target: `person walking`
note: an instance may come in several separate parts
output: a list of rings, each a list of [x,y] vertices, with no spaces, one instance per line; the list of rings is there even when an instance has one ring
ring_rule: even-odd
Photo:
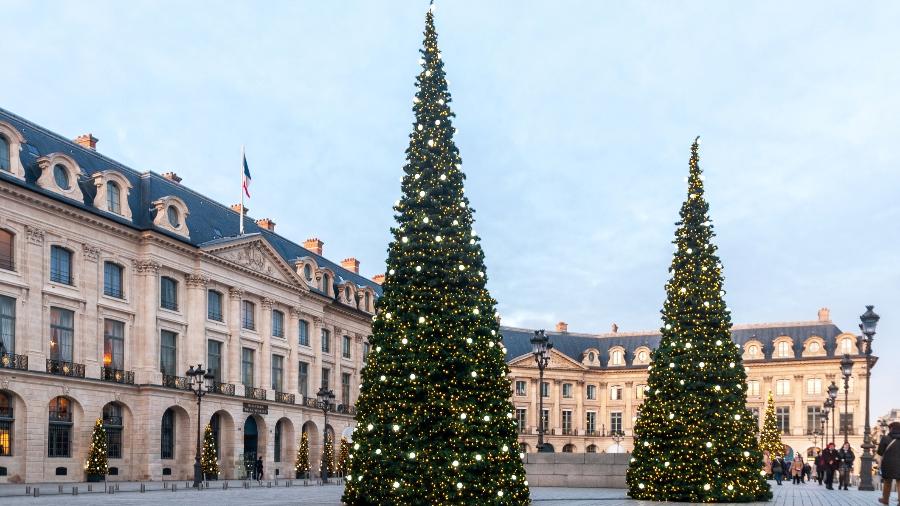
[[[838,454],[840,465],[840,474],[839,489],[848,490],[848,486],[850,482],[850,477],[852,473],[855,459],[855,455],[849,443],[844,443],[844,444]]]
[[[802,484],[803,463],[801,458],[798,454],[794,459],[791,465],[791,475],[793,484]]]
[[[893,484],[896,483],[898,490],[898,502],[900,502],[900,445],[897,441],[900,437],[900,422],[894,421],[889,426],[889,433],[881,438],[876,452],[881,458],[880,468],[882,479],[882,498],[878,499],[881,504],[888,505]]]
[[[823,460],[825,467],[825,481],[826,489],[833,490],[834,475],[839,466],[838,453],[833,442],[828,444],[826,449],[823,452]]]
[[[811,466],[809,462],[804,462],[803,469],[803,479],[804,483],[805,483],[812,480],[811,473],[812,475],[812,470]]]
[[[824,459],[821,451],[817,451],[814,461],[816,473],[816,479],[820,487],[823,482],[825,470]]]
[[[263,479],[264,470],[264,466],[262,458],[258,457],[256,462],[254,471],[255,471],[256,478],[260,486]]]
[[[777,485],[781,486],[783,477],[784,465],[784,460],[781,456],[777,456],[774,460],[771,461],[771,470]]]

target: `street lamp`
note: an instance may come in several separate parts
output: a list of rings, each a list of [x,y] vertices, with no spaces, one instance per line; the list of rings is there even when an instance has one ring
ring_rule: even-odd
[[[208,392],[213,390],[215,377],[212,373],[204,370],[201,364],[197,364],[196,368],[192,365],[186,373],[190,390],[197,396],[198,412],[195,461],[194,468],[194,476],[193,487],[198,488],[201,486],[202,477],[201,462],[201,405],[202,399]]]
[[[826,399],[823,408],[822,431],[823,438],[822,445],[823,448],[827,447],[828,430],[829,426],[828,422],[830,410],[830,399]]]
[[[832,435],[831,442],[834,443],[835,439],[835,429],[836,425],[839,420],[839,411],[836,405],[839,388],[835,382],[833,380],[828,388],[828,395],[830,403],[830,407],[832,412]]]
[[[543,329],[534,331],[534,335],[531,339],[532,351],[535,360],[539,370],[539,386],[538,390],[539,402],[539,417],[538,438],[537,447],[539,452],[544,452],[544,439],[545,425],[543,405],[543,377],[545,368],[548,366],[550,359],[550,350],[554,347]]]
[[[844,444],[848,443],[849,427],[846,425],[849,418],[848,414],[849,404],[849,380],[852,374],[853,362],[851,359],[849,354],[844,354],[839,366],[844,379],[845,403],[843,420],[841,420],[842,430],[844,433]]]
[[[325,451],[327,444],[328,431],[327,414],[332,408],[334,404],[335,394],[324,386],[322,386],[317,393],[317,400],[324,414],[323,445],[321,468],[321,475],[324,483],[327,483],[328,479],[328,466],[326,462],[326,456]]]
[[[872,343],[880,317],[873,310],[874,305],[867,305],[865,313],[860,316],[861,323],[859,327],[864,336],[866,361],[866,401],[863,452],[860,461],[860,479],[859,490],[874,490],[871,471],[874,458],[872,451],[875,445],[871,441],[869,417],[870,388],[869,386],[872,363]]]

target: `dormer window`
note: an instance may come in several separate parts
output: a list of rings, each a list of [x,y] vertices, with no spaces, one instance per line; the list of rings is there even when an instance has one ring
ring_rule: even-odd
[[[610,356],[609,365],[612,366],[619,366],[624,365],[624,354],[623,350],[619,349],[615,349],[610,352]]]
[[[173,206],[167,206],[167,218],[169,223],[172,227],[177,229],[181,224],[180,215],[177,208]]]
[[[351,294],[350,287],[348,286],[346,286],[344,290],[344,295],[346,300],[349,302],[351,301]]]
[[[0,170],[9,172],[11,167],[10,152],[10,144],[6,137],[0,134]]]
[[[54,180],[59,188],[63,190],[69,190],[70,188],[69,175],[68,171],[64,166],[60,164],[56,164],[53,168],[53,174]]]
[[[790,343],[787,341],[780,341],[777,345],[777,356],[780,358],[787,358],[791,357]]]
[[[132,186],[127,178],[118,172],[110,170],[100,172],[96,172],[91,175],[92,179],[97,191],[94,201],[94,205],[99,209],[115,214],[127,219],[131,220],[131,210],[127,203],[128,195]]]
[[[309,264],[305,264],[303,270],[303,275],[307,282],[311,282],[312,280],[312,269],[310,265]]]
[[[117,183],[111,181],[107,183],[107,210],[116,214],[121,214],[121,190]]]
[[[152,203],[156,210],[156,215],[154,219],[154,225],[162,229],[187,237],[190,235],[186,221],[189,213],[186,204],[180,198],[173,196],[168,196],[157,200]]]
[[[19,154],[21,145],[25,143],[25,139],[18,130],[8,123],[0,122],[0,171],[10,174],[19,179],[25,180],[24,166],[22,166]]]
[[[749,356],[755,358],[758,356],[759,352],[759,347],[755,345],[751,345],[748,350],[748,352]]]
[[[851,339],[849,338],[844,338],[841,342],[841,350],[842,354],[851,354],[852,352],[853,344]]]
[[[52,153],[37,159],[37,164],[41,171],[37,183],[41,187],[77,201],[83,201],[84,197],[78,184],[82,172],[76,161],[64,153]]]

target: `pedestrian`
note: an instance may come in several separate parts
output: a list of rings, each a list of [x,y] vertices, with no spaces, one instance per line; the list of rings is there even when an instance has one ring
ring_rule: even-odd
[[[255,464],[255,472],[256,478],[260,486],[262,481],[264,472],[264,467],[262,458],[259,456]]]
[[[779,454],[775,459],[771,461],[771,470],[777,485],[782,486],[783,468],[784,461],[783,459]]]
[[[820,487],[823,482],[825,469],[824,460],[823,456],[821,451],[817,451],[814,461],[816,472],[816,479]]]
[[[853,469],[853,465],[855,460],[855,454],[850,446],[849,442],[845,442],[838,454],[840,465],[840,476],[839,489],[848,490],[848,487]]]
[[[800,456],[796,455],[791,465],[791,475],[793,484],[798,484],[802,483],[803,462]]]
[[[881,458],[880,468],[882,479],[882,498],[878,499],[881,504],[888,505],[892,486],[896,482],[898,490],[898,502],[900,502],[900,443],[896,443],[900,436],[900,422],[894,421],[889,426],[889,433],[881,438],[876,452]]]
[[[767,478],[773,475],[772,470],[772,461],[769,454],[768,450],[763,450],[763,470],[767,477]]]
[[[812,480],[811,476],[812,470],[811,466],[809,462],[804,462],[803,469],[804,484],[805,483]]]
[[[833,490],[834,475],[839,466],[838,453],[833,442],[831,442],[823,452],[823,460],[825,467],[825,481],[826,489]]]

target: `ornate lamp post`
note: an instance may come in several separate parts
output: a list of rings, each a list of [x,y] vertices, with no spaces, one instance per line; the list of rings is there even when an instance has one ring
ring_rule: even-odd
[[[828,401],[825,401],[823,408],[823,417],[821,420],[822,430],[821,428],[822,438],[822,448],[827,447],[828,429],[828,421],[830,409]]]
[[[335,394],[330,390],[322,386],[317,393],[317,399],[321,409],[323,410],[324,417],[323,440],[323,446],[321,468],[321,475],[324,483],[328,483],[328,466],[326,463],[326,459],[325,450],[327,443],[328,432],[327,415],[334,405]]]
[[[197,396],[198,412],[196,443],[196,449],[194,469],[194,476],[193,487],[200,488],[202,480],[201,457],[201,405],[202,399],[208,392],[213,390],[215,377],[212,373],[202,369],[202,365],[198,364],[196,368],[192,365],[186,373],[188,379],[190,390]]]
[[[550,359],[550,350],[554,347],[543,329],[534,331],[534,335],[531,339],[532,351],[535,360],[539,370],[539,386],[538,390],[539,402],[539,417],[538,438],[537,447],[539,452],[544,451],[544,441],[545,425],[543,405],[543,377],[545,368],[548,366]]]
[[[828,395],[830,403],[829,407],[830,407],[832,414],[832,435],[831,442],[834,443],[835,439],[835,429],[836,425],[839,420],[839,413],[837,408],[836,401],[839,389],[839,388],[833,380],[831,384],[828,388]]]
[[[872,343],[880,317],[873,310],[874,305],[867,305],[865,313],[860,316],[861,323],[859,327],[864,336],[866,361],[866,400],[863,451],[860,461],[860,479],[859,490],[874,490],[874,485],[872,479],[872,466],[874,458],[872,451],[875,445],[871,441],[871,432],[869,420],[870,382],[872,362]]]
[[[844,354],[840,363],[840,367],[844,380],[845,403],[843,415],[843,420],[841,420],[841,428],[844,433],[844,443],[848,443],[849,427],[846,425],[849,418],[848,414],[849,402],[849,380],[852,374],[853,362],[851,359],[849,354]]]

